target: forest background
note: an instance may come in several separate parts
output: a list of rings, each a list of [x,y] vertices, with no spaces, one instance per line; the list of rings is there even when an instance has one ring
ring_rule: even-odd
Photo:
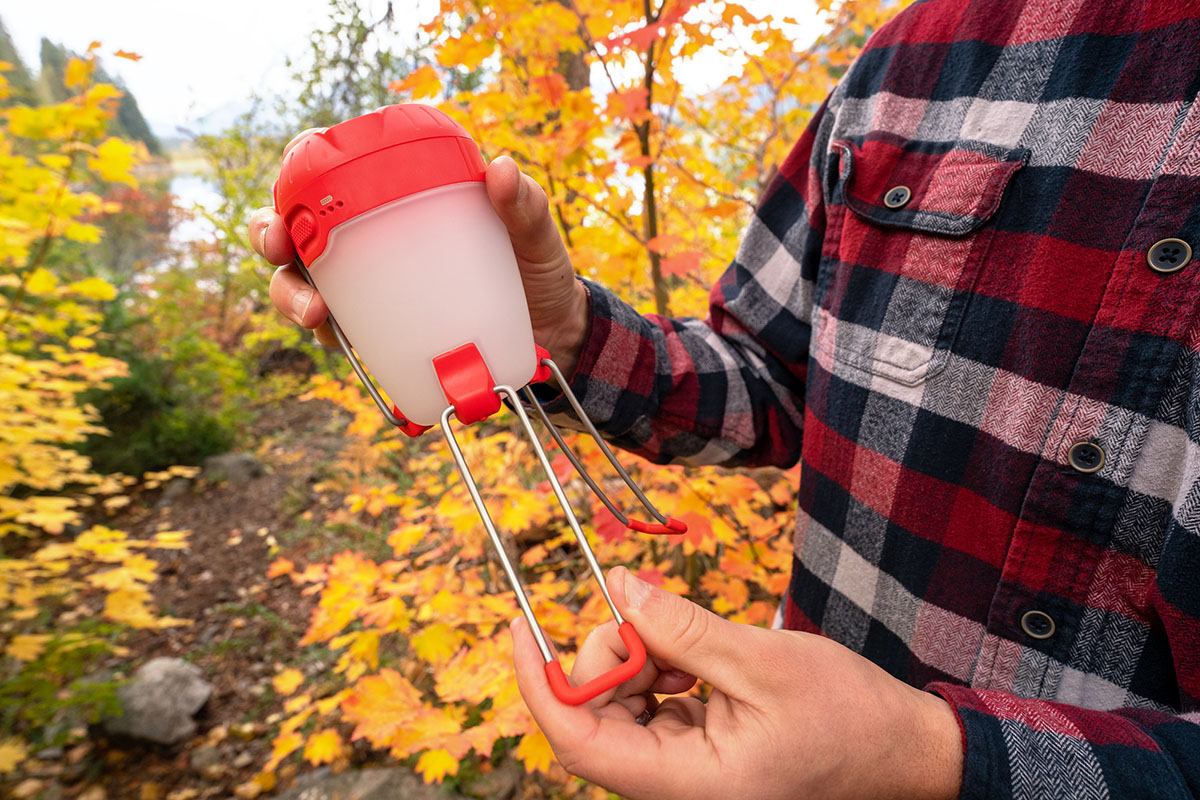
[[[871,33],[905,3],[876,0],[818,0],[823,33],[814,43],[796,41],[794,24],[721,0],[442,0],[436,16],[401,47],[390,36],[399,6],[374,15],[355,0],[331,0],[325,22],[294,57],[289,91],[253,100],[231,128],[163,143],[151,132],[134,97],[105,70],[137,42],[94,43],[78,50],[44,39],[35,74],[0,25],[0,789],[16,797],[258,797],[285,790],[311,773],[388,764],[468,796],[606,796],[563,772],[516,692],[506,623],[519,612],[440,436],[406,439],[387,427],[342,360],[276,314],[266,296],[270,269],[245,242],[246,219],[268,200],[284,143],[298,129],[328,125],[394,101],[432,102],[467,126],[488,158],[508,153],[544,187],[578,272],[612,287],[645,313],[704,317],[709,287],[731,259],[756,201],[812,114]],[[768,625],[787,582],[796,475],[772,470],[658,468],[627,454],[624,459],[656,505],[688,523],[688,534],[656,538],[629,533],[573,479],[566,486],[604,566],[619,564],[742,623]],[[578,638],[607,616],[514,419],[503,415],[459,431],[469,461],[522,572],[540,619],[568,665]],[[103,721],[120,713],[117,690],[154,655],[176,655],[196,664],[217,687],[192,738],[172,748],[141,744],[107,734]],[[212,188],[212,201],[190,208],[169,191],[173,175],[197,171]],[[232,449],[249,456],[259,468],[243,480],[200,470],[208,458]],[[736,65],[731,78],[715,89],[695,90],[698,59],[715,56]],[[610,474],[590,441],[570,439],[596,473]]]

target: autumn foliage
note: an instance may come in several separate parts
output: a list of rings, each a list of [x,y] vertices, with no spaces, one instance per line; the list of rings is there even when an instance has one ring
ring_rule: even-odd
[[[0,773],[11,772],[30,752],[73,736],[112,704],[112,685],[82,679],[99,663],[122,655],[126,632],[188,624],[155,610],[156,552],[187,547],[188,534],[167,529],[132,538],[114,520],[168,480],[197,472],[164,459],[139,476],[101,473],[85,453],[107,434],[96,399],[144,370],[180,441],[194,445],[217,419],[219,440],[285,395],[331,402],[350,417],[339,452],[295,514],[288,553],[261,567],[274,586],[297,587],[316,604],[294,661],[269,667],[272,755],[238,797],[270,791],[289,763],[342,767],[388,757],[411,765],[429,782],[466,782],[513,761],[552,797],[586,791],[560,768],[516,690],[507,625],[520,611],[445,444],[435,431],[411,441],[389,428],[341,360],[321,352],[275,314],[266,295],[269,270],[243,236],[248,215],[266,202],[287,134],[259,121],[191,141],[220,200],[202,212],[211,237],[164,256],[174,208],[168,194],[148,189],[143,175],[154,168],[145,146],[113,133],[119,90],[96,79],[98,44],[63,66],[64,101],[0,107],[0,651]],[[303,128],[372,100],[433,103],[466,126],[489,158],[509,154],[543,187],[578,272],[611,287],[642,312],[703,317],[711,285],[735,254],[740,232],[779,164],[867,36],[906,3],[881,0],[817,0],[824,33],[811,42],[796,21],[757,15],[752,4],[705,0],[442,0],[416,52],[319,55],[288,120]],[[769,625],[788,581],[796,474],[774,470],[686,469],[620,456],[655,505],[688,524],[686,535],[648,536],[628,532],[586,489],[562,454],[551,450],[554,466],[603,566],[626,565],[641,577],[747,624]],[[582,636],[610,617],[525,438],[508,412],[456,432],[544,628],[568,670]],[[568,441],[611,496],[634,512],[635,502],[591,440],[574,435]],[[363,23],[352,0],[331,0],[331,18],[354,17],[331,41],[364,43],[380,23]],[[282,353],[308,364],[302,375],[269,376],[260,359]],[[313,539],[353,543],[335,554],[295,542],[306,529]],[[58,725],[66,709],[76,730]],[[0,101],[8,90],[0,64]],[[137,256],[136,270],[117,264]]]
[[[151,540],[131,540],[124,532],[99,524],[84,525],[86,512],[115,510],[129,502],[128,491],[140,479],[98,474],[76,448],[89,434],[104,434],[95,409],[82,401],[81,396],[126,373],[125,363],[97,352],[103,304],[116,296],[114,287],[82,263],[65,263],[59,253],[73,245],[98,243],[102,231],[97,222],[120,208],[100,195],[110,185],[136,186],[133,169],[145,156],[144,148],[106,133],[121,93],[112,85],[93,82],[94,52],[68,62],[64,78],[72,97],[58,104],[10,107],[0,112],[0,535],[6,547],[0,562],[0,637],[5,658],[0,683],[0,772],[10,771],[26,752],[26,743],[54,744],[68,734],[49,725],[63,708],[75,706],[89,722],[111,698],[112,683],[79,681],[100,656],[121,652],[120,631],[130,628],[155,629],[184,622],[155,614],[148,587],[156,580],[156,562],[147,552],[184,547],[187,534],[164,530]],[[8,87],[0,70],[0,98]],[[193,474],[191,468],[179,468],[174,474]]]
[[[759,194],[865,36],[899,8],[868,2],[820,3],[830,29],[810,47],[795,41],[785,20],[760,17],[736,3],[683,0],[561,0],[554,2],[443,0],[438,17],[424,29],[433,41],[430,62],[392,85],[397,100],[431,101],[463,123],[490,157],[508,153],[543,186],[578,271],[610,286],[643,311],[703,316],[708,288],[730,259]],[[293,669],[279,674],[274,687],[289,699],[269,769],[295,753],[314,764],[343,762],[352,739],[412,762],[428,781],[485,769],[509,756],[557,781],[565,777],[517,694],[506,623],[520,613],[447,449],[436,435],[409,442],[388,428],[354,382],[318,378],[308,397],[329,399],[355,415],[335,478],[319,489],[345,495],[344,506],[322,522],[384,532],[390,553],[383,557],[345,551],[325,563],[276,560],[268,575],[302,585],[320,598],[304,642],[332,649],[340,681],[307,681]],[[795,476],[774,471],[687,470],[624,457],[653,502],[689,525],[687,534],[653,538],[629,533],[590,495],[560,454],[554,463],[604,566],[623,564],[647,579],[744,623],[768,625],[787,582]],[[537,614],[568,668],[573,648],[584,634],[609,616],[529,448],[510,419],[503,417],[459,431],[467,458],[520,565]],[[719,87],[697,90],[700,65],[711,59],[743,66]],[[572,439],[593,474],[611,475],[597,448],[584,438]],[[461,75],[477,70],[487,76],[479,88],[453,93]],[[632,503],[618,480],[605,488]]]

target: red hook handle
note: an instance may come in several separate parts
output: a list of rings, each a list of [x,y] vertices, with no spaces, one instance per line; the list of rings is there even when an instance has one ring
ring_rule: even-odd
[[[635,531],[648,534],[661,534],[666,535],[673,534],[686,533],[688,529],[686,523],[674,518],[668,518],[667,524],[651,523],[646,523],[629,517],[627,527]]]
[[[629,653],[629,657],[624,663],[578,687],[571,686],[558,660],[545,663],[545,672],[554,693],[561,702],[568,705],[579,705],[628,680],[640,672],[646,661],[646,651],[644,645],[631,623],[626,621],[619,625],[618,632]]]

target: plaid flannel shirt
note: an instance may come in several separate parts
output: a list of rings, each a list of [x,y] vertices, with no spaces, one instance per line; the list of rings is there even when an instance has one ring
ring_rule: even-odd
[[[589,283],[593,323],[573,384],[593,419],[619,444],[662,462],[790,465],[802,461],[793,576],[783,612],[786,627],[832,636],[911,684],[939,693],[957,710],[966,751],[962,797],[1191,797],[1200,795],[1200,254],[1200,195],[1200,2],[1182,0],[925,0],[877,32],[795,147],[756,213],[735,260],[714,288],[707,321],[640,316],[602,287]]]

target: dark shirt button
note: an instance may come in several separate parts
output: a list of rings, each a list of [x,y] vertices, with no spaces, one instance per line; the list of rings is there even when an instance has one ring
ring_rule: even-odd
[[[1021,615],[1021,630],[1036,639],[1048,639],[1054,635],[1054,621],[1049,614],[1035,609]]]
[[[908,187],[901,185],[893,188],[887,191],[884,197],[884,203],[888,208],[895,209],[901,208],[907,204],[911,198],[911,192]]]
[[[1192,257],[1192,248],[1187,242],[1176,238],[1166,238],[1155,243],[1147,253],[1147,262],[1152,269],[1161,273],[1172,273],[1181,269],[1189,263]]]
[[[1068,453],[1068,461],[1071,467],[1080,473],[1094,473],[1101,469],[1105,460],[1105,454],[1102,448],[1091,442],[1084,441],[1073,444]]]
[[[1056,627],[1053,619],[1047,614],[1039,610],[1030,610],[1023,614],[1020,621],[1021,628],[1027,635],[1035,639],[1047,639],[1054,635]]]

